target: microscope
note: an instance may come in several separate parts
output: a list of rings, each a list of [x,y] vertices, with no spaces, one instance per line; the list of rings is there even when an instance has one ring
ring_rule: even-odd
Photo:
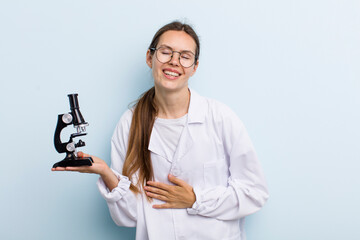
[[[85,142],[80,140],[75,144],[74,138],[86,135],[86,128],[89,124],[85,121],[80,111],[78,100],[78,94],[69,94],[70,110],[72,110],[68,113],[58,115],[58,119],[56,128],[54,136],[54,144],[57,152],[62,153],[66,153],[66,157],[61,161],[54,164],[53,168],[59,167],[76,166],[91,166],[93,162],[92,157],[87,157],[81,158],[77,157],[77,153],[76,148],[85,146]],[[62,129],[72,124],[76,128],[77,132],[71,134],[68,142],[63,143],[60,137]]]

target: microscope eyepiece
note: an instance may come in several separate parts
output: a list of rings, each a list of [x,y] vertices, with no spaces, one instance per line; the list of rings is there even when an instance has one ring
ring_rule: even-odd
[[[76,109],[74,108],[79,108],[78,99],[78,94],[74,93],[76,94],[68,94],[70,105],[71,110]]]
[[[86,126],[87,124],[84,119],[80,111],[78,100],[78,94],[70,94],[68,95],[69,99],[71,114],[72,114],[74,119],[73,120],[73,125],[76,126],[80,125],[84,125]]]

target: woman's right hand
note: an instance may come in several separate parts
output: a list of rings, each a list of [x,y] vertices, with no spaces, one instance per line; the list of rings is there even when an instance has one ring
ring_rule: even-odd
[[[105,161],[95,156],[92,156],[88,154],[86,154],[82,152],[78,152],[77,155],[79,158],[90,157],[93,159],[93,163],[92,166],[76,166],[70,167],[72,166],[64,167],[58,167],[50,169],[53,171],[74,171],[84,173],[93,173],[97,174],[102,175],[110,170],[108,166]]]
[[[94,160],[92,166],[87,166],[59,167],[53,168],[50,170],[55,171],[70,171],[84,173],[90,173],[99,174],[109,189],[110,191],[117,186],[119,181],[115,174],[112,171],[105,161],[95,156],[93,156],[86,154],[82,152],[78,152],[77,155],[79,158],[90,157]]]

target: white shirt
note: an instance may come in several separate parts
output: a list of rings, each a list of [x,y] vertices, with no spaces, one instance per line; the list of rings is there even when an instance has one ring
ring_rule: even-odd
[[[182,240],[244,240],[244,217],[257,211],[263,206],[269,196],[263,174],[252,144],[242,123],[233,111],[225,105],[214,100],[202,97],[192,90],[188,114],[188,120],[182,132],[172,161],[168,160],[161,144],[161,137],[156,131],[152,132],[148,149],[151,151],[151,156],[155,181],[171,184],[167,178],[169,173],[185,181],[193,187],[196,197],[196,201],[190,209],[154,209],[151,205],[163,203],[159,200],[154,199],[152,203],[148,202],[143,194],[135,195],[129,188],[130,183],[129,179],[121,174],[127,148],[129,130],[132,118],[132,110],[125,111],[116,128],[111,141],[112,146],[111,155],[112,161],[111,168],[120,180],[118,186],[110,192],[100,177],[98,181],[98,189],[107,202],[111,216],[116,224],[120,226],[136,227],[136,240]],[[136,183],[136,176],[131,179]]]
[[[187,120],[187,114],[183,115],[185,116],[175,119],[168,119],[156,118],[154,124],[152,131],[156,131],[158,135],[162,137],[158,139],[160,141],[166,157],[168,161],[172,162],[173,157],[177,147],[182,132]]]

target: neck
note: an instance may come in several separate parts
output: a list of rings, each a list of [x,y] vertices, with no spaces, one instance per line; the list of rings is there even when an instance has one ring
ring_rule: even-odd
[[[174,119],[179,118],[185,115],[188,111],[188,109],[190,101],[190,92],[187,87],[178,91],[171,92],[167,91],[162,91],[158,89],[155,86],[155,101],[158,108],[158,112],[157,117],[167,119]]]

